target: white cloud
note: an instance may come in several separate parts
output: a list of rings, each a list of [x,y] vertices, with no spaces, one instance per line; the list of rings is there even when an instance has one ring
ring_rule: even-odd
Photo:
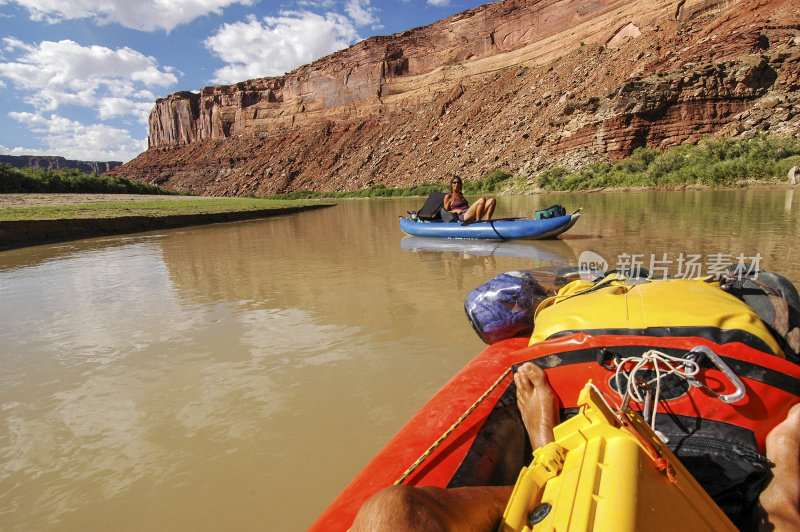
[[[121,114],[109,114],[109,100],[129,99],[128,108],[138,110],[132,115],[138,122],[146,122],[147,114],[142,114],[141,109],[145,103],[151,107],[153,102],[152,93],[144,89],[169,87],[177,82],[177,76],[170,67],[159,68],[155,59],[126,47],[115,50],[100,46],[85,47],[68,40],[56,42],[45,41],[35,45],[29,45],[8,37],[5,41],[7,52],[22,52],[16,59],[6,62],[0,62],[0,79],[4,78],[17,88],[27,92],[24,100],[38,111],[53,111],[64,105],[73,105],[97,110],[100,115],[117,116]],[[117,104],[112,107],[119,109],[121,105]]]
[[[101,100],[98,109],[98,115],[101,120],[105,120],[113,118],[122,118],[130,116],[136,117],[137,122],[145,123],[148,121],[150,113],[154,106],[155,98],[144,102],[137,102],[123,98],[108,97]]]
[[[280,12],[279,17],[265,17],[260,21],[253,16],[248,17],[247,21],[225,24],[216,33],[205,40],[205,46],[228,65],[215,71],[214,83],[233,83],[247,79],[269,76],[278,76],[356,42],[359,37],[351,21],[341,14],[328,13],[324,16],[306,11],[295,12]]]
[[[47,156],[53,154],[47,153],[43,150],[18,147],[13,148],[9,148],[0,144],[0,154],[5,155],[13,155],[17,156],[26,155]]]
[[[334,8],[336,4],[336,0],[299,0],[295,3],[301,7],[306,7],[316,9],[321,9],[330,10]]]
[[[427,0],[427,4],[436,7],[441,7],[449,5],[449,0]]]
[[[233,4],[252,5],[255,0],[7,0],[28,9],[31,20],[53,22],[68,19],[76,19],[89,18],[101,24],[114,22],[129,28],[145,31],[153,31],[157,29],[171,30],[175,27],[210,13],[221,14],[223,8]]]
[[[146,149],[146,139],[134,139],[129,131],[102,124],[84,124],[53,114],[47,116],[25,112],[12,112],[8,115],[13,119],[24,124],[41,138],[44,148],[33,150],[21,148],[4,148],[0,146],[0,150],[13,155],[49,155],[58,154],[69,159],[106,161],[111,160],[128,161]]]
[[[347,0],[345,7],[345,10],[349,17],[354,21],[357,26],[363,26],[372,25],[373,29],[377,29],[382,27],[379,23],[379,19],[376,14],[376,8],[370,6],[370,0]]]

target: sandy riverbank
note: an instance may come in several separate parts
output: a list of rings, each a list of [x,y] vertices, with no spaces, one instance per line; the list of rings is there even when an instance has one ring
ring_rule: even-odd
[[[90,218],[46,220],[0,221],[0,251],[27,246],[104,236],[126,234],[207,224],[238,221],[290,214],[330,206],[332,204],[319,204],[237,211],[184,214],[157,216],[120,216],[108,218]],[[0,194],[0,209],[41,206],[76,205],[110,202],[115,203],[168,200],[199,200],[204,198],[181,196],[122,195],[112,194]]]
[[[148,201],[148,202],[164,200],[190,200],[215,199],[192,196],[164,195],[111,194],[68,194],[13,193],[9,194],[0,194],[0,209],[11,208],[18,208],[39,206],[72,205],[112,202],[116,203]]]

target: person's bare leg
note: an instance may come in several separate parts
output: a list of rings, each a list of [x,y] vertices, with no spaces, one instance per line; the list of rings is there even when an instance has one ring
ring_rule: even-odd
[[[482,203],[478,203],[476,206],[475,215],[473,219],[476,220],[480,220],[483,215],[483,209],[484,205]]]
[[[766,450],[767,458],[774,462],[773,478],[758,499],[763,513],[761,530],[788,531],[800,531],[800,403],[790,409],[785,420],[775,427],[766,437]]]
[[[492,216],[495,209],[496,204],[496,200],[494,198],[490,198],[485,201],[485,206],[484,215],[483,219],[490,220]]]
[[[554,441],[553,428],[558,424],[559,413],[556,397],[548,382],[544,371],[533,363],[527,362],[518,368],[514,378],[517,389],[517,404],[521,414],[523,422],[534,450]]]
[[[464,214],[464,220],[465,222],[477,220],[480,220],[483,214],[485,205],[483,198],[479,198],[479,199],[469,206],[468,210]]]
[[[424,486],[400,486],[386,488],[369,499],[361,508],[351,528],[351,532],[366,532],[391,531],[395,532],[414,531],[435,532],[446,531],[470,532],[495,531],[498,526],[514,486],[474,486],[459,488],[443,488]],[[526,429],[534,449],[553,441],[553,428],[558,420],[557,401],[543,371],[532,363],[527,363],[519,367],[514,377],[517,388],[517,403]]]
[[[408,531],[433,532],[453,531],[476,532],[487,532],[496,530],[514,486],[482,486],[455,488],[442,488],[426,486],[406,486],[398,485],[384,489],[372,497],[363,505],[351,527],[351,532]]]
[[[476,215],[477,205],[474,203],[469,206],[467,210],[463,215],[463,221],[466,222],[472,221],[476,219]]]

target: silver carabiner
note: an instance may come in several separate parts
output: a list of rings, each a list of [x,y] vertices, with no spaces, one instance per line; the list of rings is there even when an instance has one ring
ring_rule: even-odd
[[[716,353],[706,346],[696,346],[687,354],[686,359],[695,362],[697,357],[692,353],[701,353],[707,356],[717,368],[726,376],[736,389],[736,391],[730,394],[720,394],[712,390],[706,385],[698,381],[692,377],[687,379],[690,385],[702,388],[714,395],[722,401],[729,404],[738,402],[746,396],[746,390],[743,383],[733,371]]]

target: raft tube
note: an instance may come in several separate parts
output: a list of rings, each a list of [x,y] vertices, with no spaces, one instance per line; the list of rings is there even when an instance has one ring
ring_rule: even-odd
[[[503,219],[465,223],[415,220],[405,217],[400,218],[400,229],[405,233],[412,236],[461,239],[500,240],[529,239],[547,239],[554,238],[571,228],[577,221],[580,216],[579,211],[574,214],[545,219]]]
[[[578,410],[580,390],[590,378],[602,394],[613,395],[613,373],[602,364],[609,352],[620,354],[637,353],[653,348],[676,354],[685,353],[698,346],[705,346],[717,354],[737,373],[745,387],[745,398],[735,404],[724,403],[707,391],[697,387],[678,387],[663,403],[658,418],[658,429],[669,437],[669,446],[714,498],[720,474],[715,468],[710,478],[703,478],[693,467],[728,454],[747,457],[751,462],[742,467],[742,478],[768,474],[768,464],[758,456],[764,453],[764,440],[768,432],[784,418],[790,407],[800,401],[800,367],[780,357],[760,351],[736,341],[722,344],[700,337],[660,337],[633,335],[591,335],[576,333],[528,346],[528,337],[511,338],[489,346],[457,374],[418,411],[341,493],[311,527],[312,531],[347,531],[361,505],[371,496],[401,478],[410,466],[476,402],[508,368],[531,361],[543,368],[559,400],[563,420]],[[521,469],[530,463],[531,450],[515,405],[515,389],[511,373],[506,373],[499,384],[405,480],[403,484],[448,487],[479,485],[513,485]],[[700,378],[720,394],[732,393],[733,389],[724,374],[716,367],[704,367]],[[735,513],[742,501],[734,499],[725,511]],[[736,524],[738,517],[729,515]]]

